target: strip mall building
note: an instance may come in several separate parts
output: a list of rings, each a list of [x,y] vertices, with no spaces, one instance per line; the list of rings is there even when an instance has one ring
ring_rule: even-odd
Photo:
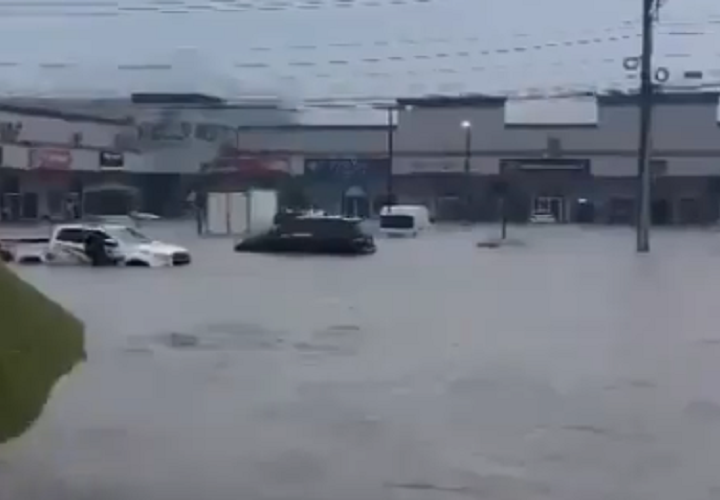
[[[394,126],[306,124],[301,115],[272,105],[227,108],[219,98],[193,95],[108,103],[5,103],[0,106],[0,137],[2,156],[0,187],[4,219],[27,219],[66,216],[68,205],[92,211],[124,209],[130,198],[133,207],[169,215],[178,214],[189,191],[210,178],[215,189],[240,187],[253,184],[274,185],[289,182],[300,187],[317,207],[359,215],[373,215],[391,187],[399,202],[425,203],[439,219],[456,217],[466,196],[472,200],[472,216],[479,221],[498,218],[498,181],[506,180],[510,215],[516,221],[526,220],[534,210],[550,211],[562,222],[630,223],[634,217],[636,201],[638,103],[633,95],[608,95],[595,98],[596,117],[580,124],[555,119],[552,124],[511,122],[506,119],[506,100],[498,97],[423,98],[399,100]],[[657,224],[714,223],[720,214],[720,130],[717,117],[718,95],[713,93],[658,94],[653,128],[653,218]]]

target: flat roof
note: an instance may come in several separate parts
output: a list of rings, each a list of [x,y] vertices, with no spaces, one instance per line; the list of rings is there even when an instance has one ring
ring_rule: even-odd
[[[554,97],[515,97],[476,95],[454,96],[432,96],[417,98],[401,98],[397,100],[398,106],[404,106],[431,109],[454,108],[477,108],[506,109],[506,123],[513,126],[556,126],[595,123],[597,119],[596,112],[585,110],[591,102],[594,108],[625,106],[638,106],[639,97],[636,92],[632,93],[618,91],[598,95],[591,93],[580,93],[576,96]],[[258,108],[240,103],[229,103],[215,96],[195,93],[136,93],[123,100],[67,100],[68,106],[63,99],[49,100],[38,100],[13,98],[0,101],[0,111],[20,115],[59,119],[70,122],[81,122],[123,126],[133,124],[133,105],[170,106],[191,109],[198,107],[217,110],[247,109],[283,110],[276,106],[265,106]],[[326,130],[375,131],[388,130],[387,114],[374,108],[362,113],[351,110],[333,110],[331,114],[324,109],[306,108],[299,114],[299,122],[253,123],[238,125],[236,129],[246,131],[322,131]],[[687,105],[718,106],[720,99],[720,92],[673,91],[655,93],[654,104],[663,105]],[[119,109],[112,113],[105,113],[113,108],[106,104],[111,104]],[[545,121],[544,115],[553,116],[553,120]],[[397,128],[397,118],[392,125]],[[99,113],[93,113],[95,106]]]
[[[718,101],[720,97],[720,92],[655,92],[653,99],[654,104],[667,105],[718,105]],[[639,101],[639,94],[635,92],[633,93],[610,93],[597,96],[598,104],[602,106],[621,106],[638,105]]]
[[[226,100],[215,96],[199,93],[160,93],[154,92],[152,93],[132,93],[130,99],[133,104],[159,104],[163,105],[167,104],[176,105],[216,105],[221,106],[226,104]]]
[[[536,101],[561,99],[594,97],[599,105],[612,106],[638,105],[639,96],[638,92],[611,91],[606,93],[579,93],[566,96],[528,97],[518,97],[479,95],[442,96],[432,96],[413,98],[400,98],[396,101],[399,107],[435,108],[470,107],[502,107],[509,101]],[[667,105],[717,104],[720,97],[720,92],[702,92],[698,91],[676,92],[660,92],[654,94],[654,104]]]
[[[473,107],[503,107],[508,98],[504,96],[476,95],[462,95],[460,96],[432,96],[412,98],[401,98],[397,99],[397,105],[401,107],[434,108]]]
[[[127,125],[132,123],[132,118],[111,118],[82,113],[71,112],[45,107],[14,104],[9,104],[0,102],[0,111],[12,113],[20,115],[59,119],[70,122],[82,122],[112,125]]]

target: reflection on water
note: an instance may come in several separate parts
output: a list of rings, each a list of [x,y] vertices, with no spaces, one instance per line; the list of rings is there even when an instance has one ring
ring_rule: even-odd
[[[379,253],[365,260],[301,259],[233,254],[228,241],[195,241],[184,228],[156,228],[165,240],[176,234],[197,254],[192,267],[173,270],[22,269],[23,274],[87,320],[90,361],[63,385],[35,430],[0,455],[0,499],[286,499],[301,500],[446,499],[663,500],[718,498],[720,457],[720,339],[717,299],[720,295],[720,234],[688,231],[656,233],[653,255],[635,256],[630,230],[548,227],[510,229],[526,246],[483,251],[474,245],[489,229],[438,232],[413,240],[379,240]]]

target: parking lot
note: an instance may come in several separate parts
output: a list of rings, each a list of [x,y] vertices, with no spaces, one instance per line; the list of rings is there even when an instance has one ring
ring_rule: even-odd
[[[525,227],[509,229],[525,245],[491,250],[477,249],[475,242],[498,231],[495,227],[437,229],[416,239],[379,239],[377,254],[359,258],[292,257],[234,254],[229,239],[196,239],[190,226],[170,224],[147,228],[149,234],[190,247],[195,261],[190,267],[171,269],[16,268],[21,275],[80,316],[87,324],[88,361],[60,384],[43,417],[29,434],[0,451],[0,499],[207,500],[425,500],[474,498],[498,500],[703,500],[720,498],[720,234],[711,230],[670,230],[654,233],[652,254],[635,255],[633,232],[627,228]]]

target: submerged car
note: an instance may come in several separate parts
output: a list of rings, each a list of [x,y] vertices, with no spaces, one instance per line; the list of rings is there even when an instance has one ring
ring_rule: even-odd
[[[539,211],[532,213],[529,221],[533,224],[552,224],[557,223],[557,218],[550,212]]]
[[[5,262],[10,262],[12,261],[14,257],[11,251],[3,247],[2,243],[0,241],[0,261]]]
[[[374,238],[363,230],[360,219],[332,216],[322,216],[309,215],[282,219],[276,226],[266,232],[243,239],[235,245],[235,251],[244,252],[291,253],[358,255],[375,253],[376,249]]]
[[[69,224],[57,226],[54,230],[42,259],[47,263],[84,264],[92,263],[88,251],[88,238],[94,237],[98,245],[102,244],[104,253],[109,263],[117,265],[148,267],[156,267],[177,266],[190,264],[191,258],[189,251],[182,247],[161,242],[149,238],[137,230],[129,226],[106,224],[95,225],[91,224]]]
[[[427,207],[420,205],[395,205],[382,207],[380,214],[380,232],[387,236],[403,236],[416,237],[422,231],[430,227],[430,217]]]

